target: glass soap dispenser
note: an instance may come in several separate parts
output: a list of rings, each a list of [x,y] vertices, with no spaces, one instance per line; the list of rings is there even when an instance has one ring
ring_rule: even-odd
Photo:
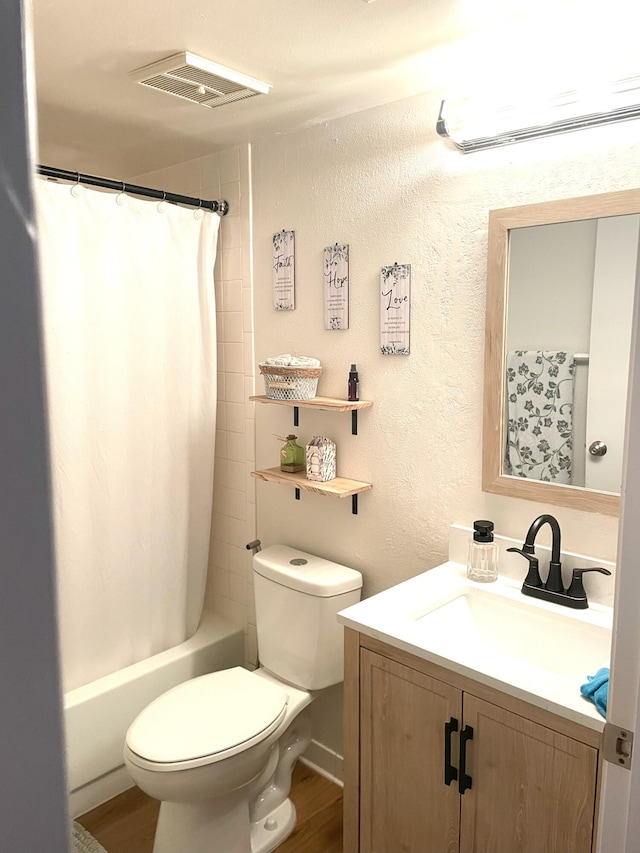
[[[467,577],[471,580],[479,582],[492,582],[497,580],[498,574],[498,548],[494,540],[493,532],[494,526],[493,521],[479,520],[474,522],[474,530],[473,537],[469,544],[469,549],[467,567]]]

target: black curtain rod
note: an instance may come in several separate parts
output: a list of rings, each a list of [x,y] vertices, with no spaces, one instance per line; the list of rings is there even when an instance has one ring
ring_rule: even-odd
[[[226,215],[230,209],[227,200],[205,200],[123,182],[47,166],[37,165],[37,173],[46,177],[105,188],[135,195],[212,211],[222,216]]]

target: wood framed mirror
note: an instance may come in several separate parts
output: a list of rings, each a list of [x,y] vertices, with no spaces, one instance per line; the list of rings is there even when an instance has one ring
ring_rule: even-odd
[[[618,514],[634,292],[638,275],[640,220],[640,188],[491,211],[489,215],[484,380],[483,446],[483,491],[612,515]],[[514,368],[516,352],[528,356],[538,351],[570,351],[572,381],[571,460],[561,456],[560,467],[570,467],[569,482],[553,482],[558,470],[533,473],[534,465],[513,465],[514,410]],[[604,368],[605,404],[598,405],[596,392],[597,360],[590,356],[590,343],[609,353],[619,346],[618,361]],[[606,469],[595,453],[608,438],[595,433],[588,424],[605,423],[611,449],[606,466],[618,465],[608,479],[601,474]],[[611,401],[614,384],[620,399],[615,407]],[[618,409],[616,429],[612,427],[614,407]],[[533,454],[539,459],[539,439]],[[586,408],[595,413],[589,421]],[[624,282],[618,295],[618,281]]]

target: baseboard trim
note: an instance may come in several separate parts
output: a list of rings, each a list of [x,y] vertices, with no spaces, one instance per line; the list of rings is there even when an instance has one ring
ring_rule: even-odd
[[[125,767],[121,767],[80,788],[73,791],[69,794],[69,810],[72,817],[76,818],[116,796],[131,787],[134,783]],[[335,784],[343,788],[343,757],[316,741],[312,740],[300,761]]]
[[[304,754],[300,760],[313,770],[326,778],[333,783],[343,787],[343,756],[333,751],[313,739]]]
[[[69,793],[69,815],[74,819],[115,797],[135,785],[125,766],[122,766],[83,786]]]

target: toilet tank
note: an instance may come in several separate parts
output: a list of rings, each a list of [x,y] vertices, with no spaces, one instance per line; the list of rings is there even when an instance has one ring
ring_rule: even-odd
[[[284,545],[274,545],[254,554],[253,563],[258,652],[260,665],[282,680],[308,690],[318,690],[343,681],[343,629],[336,617],[339,611],[359,601],[361,596],[362,576],[358,571]]]

